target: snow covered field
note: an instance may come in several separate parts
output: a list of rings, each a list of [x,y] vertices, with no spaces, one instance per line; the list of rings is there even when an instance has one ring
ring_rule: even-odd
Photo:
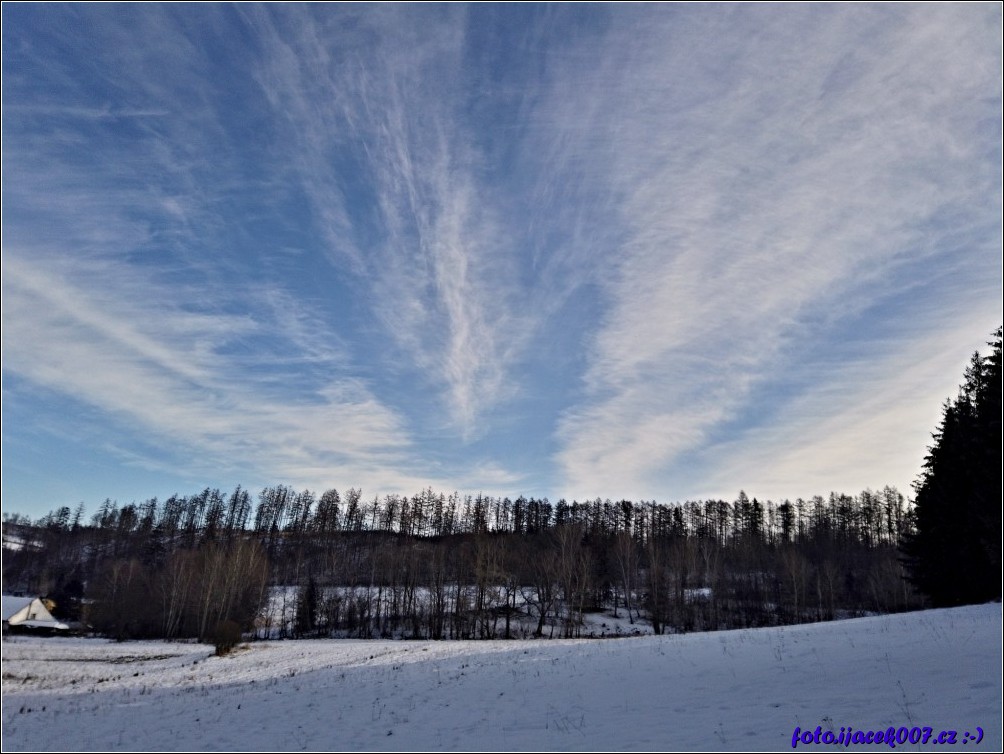
[[[957,731],[957,745],[967,750],[998,751],[1002,742],[1001,605],[988,605],[779,628],[610,640],[506,642],[423,642],[327,640],[257,643],[218,659],[206,645],[155,642],[113,643],[104,640],[13,638],[3,641],[3,750],[652,750],[788,750],[796,725],[804,730],[884,730],[900,726]],[[963,744],[964,734],[976,735],[976,725],[984,730],[982,742]],[[849,747],[853,749],[889,750],[885,743]],[[799,743],[798,749],[833,748]],[[897,745],[896,750],[938,747]]]

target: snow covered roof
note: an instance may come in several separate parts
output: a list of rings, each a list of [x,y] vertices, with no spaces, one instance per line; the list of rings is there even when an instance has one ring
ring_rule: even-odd
[[[35,598],[29,597],[24,597],[8,595],[2,595],[2,620],[7,621],[16,614],[32,603]]]
[[[51,614],[42,600],[36,597],[22,597],[10,595],[2,595],[2,621],[12,626],[16,625],[27,628],[50,629],[65,630],[69,628],[66,624],[59,622]]]
[[[45,629],[68,630],[70,625],[54,620],[25,620],[17,623],[17,627],[21,628],[38,629]]]

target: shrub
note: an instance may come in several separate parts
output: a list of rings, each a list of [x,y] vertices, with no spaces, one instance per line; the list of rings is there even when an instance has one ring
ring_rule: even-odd
[[[226,620],[217,624],[214,635],[215,652],[216,656],[226,656],[240,641],[242,637],[242,633],[239,624],[232,620]]]

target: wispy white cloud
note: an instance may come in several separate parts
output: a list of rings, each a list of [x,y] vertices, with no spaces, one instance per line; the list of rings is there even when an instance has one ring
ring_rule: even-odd
[[[969,232],[987,219],[987,204],[1000,205],[998,180],[981,166],[992,143],[981,125],[998,110],[989,94],[999,88],[999,72],[984,61],[996,48],[987,19],[969,9],[941,8],[931,16],[908,9],[770,9],[751,13],[739,7],[721,15],[666,13],[663,22],[627,23],[610,47],[626,57],[576,92],[588,102],[602,101],[600,122],[610,139],[610,194],[624,196],[620,211],[629,235],[618,251],[617,272],[604,287],[611,306],[593,343],[586,380],[590,402],[567,412],[559,429],[566,489],[579,494],[640,494],[662,485],[671,496],[676,462],[703,445],[711,432],[746,409],[753,387],[780,378],[798,358],[800,343],[874,304],[879,285],[896,286],[897,269],[925,259],[933,268],[954,265],[943,246],[945,237]],[[978,313],[999,295],[999,282],[979,280],[998,268],[985,234],[972,236],[964,264],[972,266],[955,295],[970,296]]]
[[[25,65],[4,68],[4,371],[78,399],[151,439],[133,446],[129,430],[107,440],[117,457],[206,479],[222,468],[247,481],[361,485],[378,492],[438,487],[504,492],[531,479],[538,494],[652,498],[757,484],[774,491],[801,466],[809,479],[830,485],[871,459],[853,427],[883,439],[929,423],[932,410],[919,396],[941,396],[934,373],[951,360],[940,347],[972,326],[978,339],[1000,313],[1000,10],[993,6],[707,6],[670,4],[615,6],[205,6],[199,13],[67,6],[75,23],[16,36],[5,14],[5,64],[14,50]],[[910,363],[924,364],[922,385],[899,374]],[[66,25],[99,42],[85,55]],[[912,439],[888,466],[897,482]],[[828,439],[805,443],[808,416]]]
[[[512,305],[516,285],[506,261],[513,251],[503,243],[506,236],[490,210],[490,187],[477,183],[478,151],[472,144],[474,134],[457,119],[464,105],[460,77],[464,47],[464,18],[462,12],[423,22],[420,33],[410,13],[347,13],[332,23],[305,12],[278,26],[268,14],[254,13],[251,22],[265,42],[265,65],[257,76],[271,103],[289,122],[289,148],[314,211],[328,232],[328,246],[335,264],[347,263],[368,292],[366,299],[386,331],[410,361],[416,377],[442,387],[448,416],[464,436],[473,436],[485,411],[512,393],[506,362],[524,334]],[[356,155],[352,176],[339,169],[338,150]],[[364,61],[350,52],[361,35],[371,44]],[[365,184],[360,196],[353,196],[354,181]],[[341,32],[341,24],[354,28],[350,39]]]
[[[418,457],[405,415],[381,402],[360,373],[372,375],[403,361],[415,380],[441,389],[446,413],[465,438],[475,434],[481,414],[509,393],[504,365],[515,340],[505,323],[513,321],[501,292],[511,284],[490,213],[481,203],[472,173],[478,156],[454,118],[459,103],[443,95],[463,53],[463,17],[447,15],[424,33],[395,14],[346,8],[334,15],[238,8],[249,33],[247,66],[258,86],[239,101],[244,117],[260,114],[260,169],[250,171],[233,145],[234,125],[209,50],[199,33],[219,34],[218,49],[229,49],[217,14],[209,13],[200,32],[161,10],[141,19],[142,36],[156,38],[151,47],[129,43],[114,18],[100,17],[101,33],[130,65],[111,86],[111,105],[77,89],[64,61],[28,51],[58,89],[50,101],[18,103],[17,114],[36,126],[17,129],[18,158],[4,168],[19,179],[5,185],[5,203],[17,208],[14,224],[5,224],[5,370],[110,412],[122,423],[151,433],[157,453],[178,442],[176,472],[192,475],[215,468],[251,468],[261,479],[346,479],[384,491],[423,485],[462,486],[470,468],[484,468],[490,481],[516,478],[498,465],[474,460],[439,465]],[[288,255],[244,228],[257,220],[247,202],[236,227],[220,209],[252,193],[282,200],[303,193],[342,285],[332,295],[351,293],[359,308],[368,309],[402,351],[373,358],[359,331],[348,342],[331,307],[290,287]],[[171,116],[124,129],[112,121],[161,113]],[[298,251],[297,274],[302,276],[312,262]],[[35,216],[56,220],[40,236]],[[172,75],[150,73],[166,60]],[[253,95],[265,94],[261,111]]]
[[[752,496],[777,500],[808,496],[834,491],[851,493],[893,485],[906,495],[912,495],[912,483],[917,479],[934,431],[941,422],[944,400],[954,399],[973,351],[988,352],[986,343],[995,326],[994,317],[986,317],[984,337],[974,336],[974,319],[952,317],[942,329],[875,352],[870,359],[842,365],[818,376],[814,392],[793,398],[775,425],[757,428],[707,451],[722,459],[706,477],[694,483],[695,497],[730,497],[743,488]]]
[[[169,115],[168,111],[160,109],[120,109],[109,106],[99,107],[77,107],[61,105],[22,105],[14,104],[5,106],[6,114],[28,114],[33,116],[64,117],[90,119],[132,118],[155,118]]]
[[[301,317],[294,316],[292,332],[287,331],[289,321],[194,313],[165,297],[151,306],[141,305],[133,272],[110,279],[110,269],[97,276],[70,262],[62,272],[5,253],[3,264],[3,357],[5,370],[109,412],[117,421],[152,437],[157,444],[174,443],[183,475],[196,475],[209,469],[250,472],[267,479],[293,479],[318,486],[339,481],[379,483],[379,489],[419,485],[428,481],[423,475],[410,476],[409,440],[398,415],[378,402],[361,381],[336,377],[296,396],[277,396],[261,390],[254,375],[239,358],[225,355],[234,340],[270,335],[294,345],[301,334]],[[147,279],[141,287],[149,296],[157,290]]]

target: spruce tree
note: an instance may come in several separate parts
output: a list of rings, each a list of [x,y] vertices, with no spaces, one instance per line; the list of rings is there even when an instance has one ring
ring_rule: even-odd
[[[934,443],[927,454],[921,475],[916,483],[915,517],[916,530],[905,542],[904,555],[910,581],[937,606],[972,604],[1001,598],[1001,504],[1002,500],[1001,371],[1001,328],[997,329],[989,356],[974,354],[956,400],[946,402],[940,427],[934,435]]]

